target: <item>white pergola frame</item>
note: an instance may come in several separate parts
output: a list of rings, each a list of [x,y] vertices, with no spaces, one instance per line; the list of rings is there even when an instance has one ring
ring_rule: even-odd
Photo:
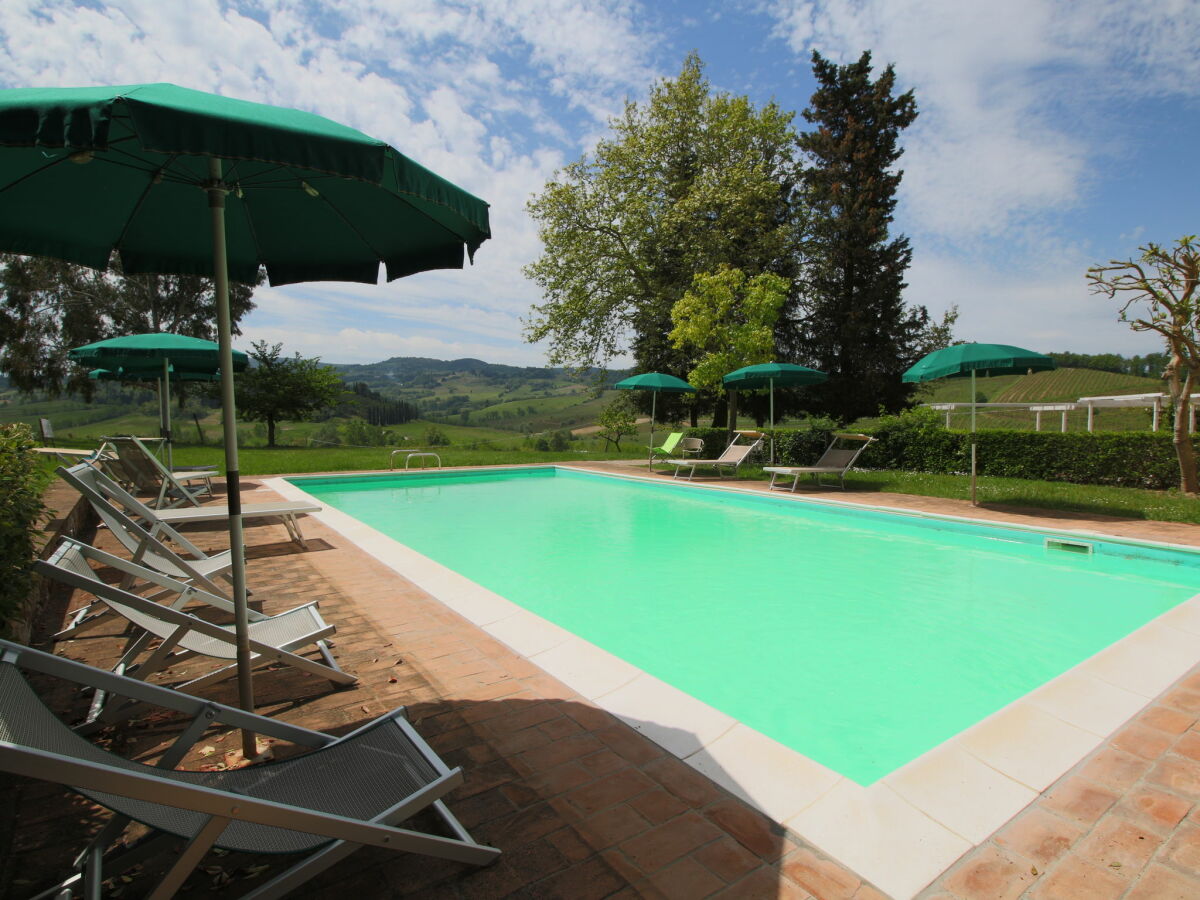
[[[1061,412],[1061,430],[1066,432],[1068,412],[1082,409],[1087,409],[1087,432],[1093,432],[1096,410],[1107,408],[1148,408],[1152,410],[1152,431],[1159,431],[1162,409],[1171,401],[1166,393],[1135,394],[1082,397],[1073,402],[1049,403],[981,403],[959,402],[924,404],[928,408],[945,413],[947,429],[951,424],[951,415],[959,410],[990,409],[1027,410],[1035,414],[1035,431],[1041,431],[1042,413]],[[1200,400],[1200,394],[1192,394],[1188,428],[1189,432],[1196,431],[1196,405]]]

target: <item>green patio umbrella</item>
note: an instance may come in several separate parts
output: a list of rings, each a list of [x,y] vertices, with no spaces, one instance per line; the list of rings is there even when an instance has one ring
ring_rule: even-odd
[[[233,385],[228,280],[252,284],[263,265],[272,285],[327,279],[376,283],[381,262],[389,280],[429,269],[459,268],[490,235],[487,204],[405,157],[383,142],[311,113],[237,100],[163,83],[115,87],[27,88],[0,91],[0,251],[49,256],[105,270],[115,249],[126,274],[161,273],[212,275],[215,285],[222,382],[223,413],[241,706],[253,709]],[[243,735],[244,751],[253,752],[252,738]]]
[[[725,375],[722,380],[726,386],[739,390],[760,389],[766,387],[770,389],[770,407],[771,441],[770,462],[774,463],[775,459],[774,392],[775,386],[797,386],[821,383],[829,378],[824,372],[793,364],[772,362],[743,367]]]
[[[220,370],[219,343],[194,337],[164,332],[154,332],[107,339],[69,350],[68,358],[81,363],[101,366],[95,371],[108,373],[102,377],[89,372],[90,377],[133,382],[154,381],[158,382],[161,435],[165,440],[168,466],[173,468],[173,453],[170,414],[170,381],[172,377],[186,381],[214,381]],[[233,367],[235,372],[244,371],[248,364],[247,354],[234,350]]]
[[[685,381],[669,374],[652,372],[628,377],[615,384],[615,388],[625,390],[647,390],[652,392],[652,407],[648,465],[652,468],[653,461],[654,431],[657,393],[695,393],[696,389]]]
[[[1054,360],[1048,356],[1010,345],[996,344],[964,343],[931,352],[908,369],[902,376],[904,382],[921,383],[945,377],[970,377],[971,381],[971,503],[976,506],[976,372],[981,371],[987,376],[992,375],[1022,373],[1057,368]]]

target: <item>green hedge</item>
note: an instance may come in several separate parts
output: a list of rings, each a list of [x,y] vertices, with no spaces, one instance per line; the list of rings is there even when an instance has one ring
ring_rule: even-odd
[[[1179,470],[1170,432],[1042,432],[989,430],[977,433],[977,462],[979,475],[1161,490],[1179,487]],[[879,420],[871,432],[876,439],[859,459],[859,467],[940,474],[967,474],[970,469],[970,432],[946,430],[939,414],[922,407]],[[801,423],[801,427],[776,430],[776,456],[781,465],[812,465],[824,451],[837,428],[831,420],[815,419]],[[725,429],[697,428],[686,433],[706,440],[705,456],[724,448]],[[1193,437],[1200,457],[1200,437]]]
[[[42,493],[50,476],[40,465],[36,455],[30,451],[34,443],[31,429],[26,424],[0,424],[0,622],[6,625],[29,595],[32,585],[32,564],[35,558],[38,521],[43,512]]]

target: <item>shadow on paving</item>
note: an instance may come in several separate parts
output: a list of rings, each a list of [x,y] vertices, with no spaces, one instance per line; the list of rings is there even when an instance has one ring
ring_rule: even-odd
[[[477,840],[504,851],[497,863],[485,868],[365,847],[304,886],[304,897],[524,897],[601,898],[632,890],[627,896],[663,896],[655,882],[671,887],[670,894],[701,897],[729,889],[729,896],[750,897],[780,895],[777,863],[787,849],[780,829],[734,800],[703,777],[593,706],[567,701],[502,700],[480,702],[450,700],[409,705],[409,718],[449,765],[463,767],[467,781],[446,799],[450,808]],[[34,896],[66,874],[73,855],[108,820],[107,812],[55,785],[1,776],[0,799],[19,823],[10,838],[0,895],[17,898]],[[299,858],[210,853],[185,886],[187,898],[240,896]],[[152,761],[182,727],[182,721],[149,716],[103,732],[96,739],[127,758]],[[287,721],[313,702],[356,692],[330,692],[326,682],[311,678],[299,694],[294,683],[273,684],[283,672],[271,670],[259,678],[261,707]],[[160,857],[108,886],[105,896],[144,897],[170,861]],[[42,680],[37,687],[45,700],[71,720],[86,713],[87,699],[65,685]],[[221,752],[237,746],[236,730],[207,731],[196,746]],[[405,826],[449,836],[432,813],[422,813]],[[375,717],[361,714],[327,730],[342,734]],[[182,767],[191,768],[213,760],[192,753]],[[228,684],[210,694],[227,702],[232,692]]]

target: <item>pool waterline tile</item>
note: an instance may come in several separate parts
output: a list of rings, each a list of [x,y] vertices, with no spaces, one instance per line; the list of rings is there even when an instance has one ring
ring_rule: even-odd
[[[726,715],[699,701],[652,713],[638,730],[655,740],[678,756],[689,747],[700,747],[682,759],[812,843],[829,852],[896,897],[910,897],[935,878],[978,838],[1005,823],[1025,791],[1042,790],[1099,744],[1103,734],[1091,729],[1136,713],[1134,695],[1148,699],[1165,689],[1196,660],[1194,636],[1200,626],[1200,595],[1184,603],[1065,673],[1067,695],[1072,681],[1098,679],[1118,689],[1088,712],[1091,728],[1079,726],[1079,712],[1055,708],[1058,688],[1050,690],[1039,707],[1029,697],[1018,700],[866,789],[741,724],[722,732],[713,725]],[[326,509],[317,516],[388,565],[509,646],[534,637],[540,626],[511,611],[525,611],[337,510]],[[525,656],[537,664],[542,656],[551,672],[598,705],[630,722],[639,715],[629,699],[646,674],[573,635],[574,650],[588,657],[585,665],[572,661],[565,642]],[[942,752],[959,761],[958,779],[923,785],[914,774]],[[311,499],[301,489],[281,478],[267,484],[289,499]],[[977,817],[966,821],[947,805],[956,790],[960,804],[976,806]],[[863,509],[862,504],[792,495],[787,500]],[[678,488],[750,492],[744,487],[698,483]],[[1010,523],[932,514],[937,518],[1010,528]],[[743,745],[758,744],[762,752],[725,752],[740,740]],[[867,507],[881,512],[926,515],[909,509]],[[873,827],[853,828],[855,810]],[[1113,541],[1113,535],[1059,531]],[[771,799],[784,792],[793,799]],[[977,766],[957,755],[967,753]]]

